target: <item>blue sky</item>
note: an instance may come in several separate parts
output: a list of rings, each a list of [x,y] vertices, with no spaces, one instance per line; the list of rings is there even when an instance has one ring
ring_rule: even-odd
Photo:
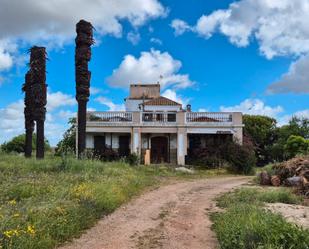
[[[133,82],[152,83],[158,81],[162,75],[162,94],[185,104],[190,103],[195,111],[241,111],[245,113],[268,115],[277,118],[279,123],[283,124],[293,115],[309,117],[309,69],[309,46],[309,25],[308,20],[309,0],[288,1],[250,0],[233,1],[223,0],[218,1],[204,0],[183,1],[169,0],[116,0],[110,7],[110,1],[102,0],[96,1],[91,7],[87,6],[87,1],[77,1],[75,8],[70,9],[69,1],[58,0],[44,6],[33,0],[26,0],[23,4],[32,6],[32,10],[23,8],[14,0],[10,1],[0,0],[0,22],[8,24],[0,27],[0,113],[2,120],[0,127],[0,144],[23,131],[23,95],[21,91],[28,60],[27,49],[33,45],[43,45],[48,47],[47,81],[49,88],[49,102],[46,126],[46,136],[54,146],[66,128],[66,122],[76,111],[74,69],[74,25],[79,19],[84,18],[92,22],[96,29],[95,35],[97,42],[92,50],[93,54],[90,65],[92,93],[88,106],[91,110],[123,110],[123,100],[128,94],[128,85]],[[33,13],[44,10],[46,14],[33,17]],[[63,11],[58,11],[60,5]],[[14,14],[16,18],[10,20]],[[25,10],[19,14],[20,9]]]

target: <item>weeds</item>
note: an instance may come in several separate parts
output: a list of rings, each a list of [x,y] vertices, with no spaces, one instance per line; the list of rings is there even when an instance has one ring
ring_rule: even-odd
[[[214,222],[214,229],[217,235],[221,249],[287,249],[308,249],[309,245],[309,231],[301,228],[284,220],[282,216],[275,214],[263,209],[263,203],[267,202],[271,203],[276,202],[280,202],[292,204],[298,203],[302,200],[287,189],[271,190],[266,190],[251,188],[244,188],[231,193],[226,194],[218,199],[218,205],[227,209],[224,213],[213,214],[212,218]]]

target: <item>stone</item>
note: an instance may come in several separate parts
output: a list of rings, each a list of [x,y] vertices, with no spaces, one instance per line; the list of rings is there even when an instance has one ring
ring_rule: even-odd
[[[189,169],[185,167],[179,167],[174,169],[176,170],[176,171],[184,173],[193,174],[194,174],[194,170]]]

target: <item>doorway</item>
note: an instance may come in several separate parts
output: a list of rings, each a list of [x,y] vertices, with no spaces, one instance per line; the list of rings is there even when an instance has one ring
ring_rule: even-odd
[[[128,156],[130,153],[130,136],[119,136],[119,156],[122,157]]]
[[[155,137],[151,138],[151,163],[155,164],[166,163],[168,162],[168,138],[166,137],[161,136],[159,137]]]

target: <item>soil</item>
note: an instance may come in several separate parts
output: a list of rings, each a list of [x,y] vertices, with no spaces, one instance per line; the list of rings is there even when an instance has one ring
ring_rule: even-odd
[[[280,214],[290,222],[294,223],[305,228],[309,228],[309,207],[307,206],[296,205],[292,205],[280,203],[276,203],[272,204],[267,204],[266,207],[269,210],[273,212],[278,213]]]
[[[79,238],[60,248],[63,249],[149,249],[155,248],[172,249],[184,249],[188,248],[201,249],[212,249],[217,248],[218,244],[215,234],[211,229],[212,224],[209,218],[209,213],[216,211],[215,200],[213,199],[222,193],[230,191],[234,188],[246,183],[251,179],[247,177],[223,177],[176,183],[161,187],[150,192],[146,193],[120,208],[110,215],[103,218],[92,228],[87,231]]]

